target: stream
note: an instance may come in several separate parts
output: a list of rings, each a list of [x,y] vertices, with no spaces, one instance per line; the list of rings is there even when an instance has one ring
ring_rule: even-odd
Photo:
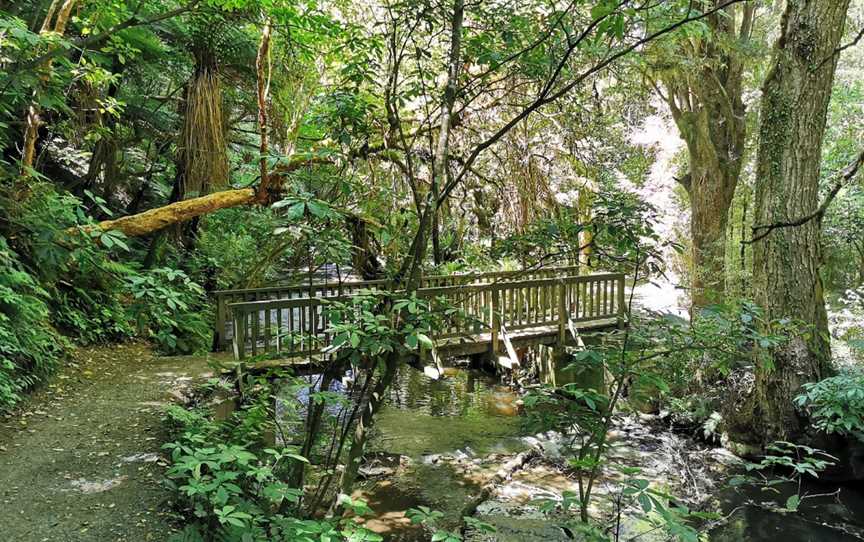
[[[566,459],[559,434],[531,434],[520,411],[520,395],[493,375],[463,366],[445,368],[445,377],[435,381],[414,367],[402,366],[375,423],[361,479],[353,496],[365,499],[376,515],[364,520],[367,527],[394,542],[428,541],[429,531],[411,524],[404,511],[424,505],[445,514],[438,527],[459,531],[465,511],[498,529],[492,536],[467,532],[466,540],[478,542],[574,541],[573,533],[559,526],[567,517],[548,517],[539,510],[538,499],[560,500],[563,491],[576,491],[575,481],[565,473]],[[806,482],[800,489],[792,484],[778,484],[770,491],[750,485],[730,487],[724,481],[742,469],[742,462],[726,450],[671,431],[668,419],[661,415],[623,415],[610,433],[610,461],[642,469],[639,474],[692,509],[720,511],[727,518],[717,526],[703,525],[705,539],[716,542],[844,542],[864,539],[864,485],[844,486]],[[670,539],[650,519],[640,518],[633,509],[623,511],[619,539],[652,542]],[[610,470],[600,475],[591,516],[609,518],[612,498],[620,489],[621,478]],[[477,497],[503,465],[522,452],[533,450],[533,457],[479,501]],[[835,341],[860,330],[860,315],[837,310],[829,312]],[[640,302],[658,300],[674,305],[674,292],[639,289]],[[798,491],[806,497],[796,512],[784,512],[779,505]],[[842,347],[835,348],[842,365],[861,364],[859,354]]]
[[[539,510],[537,499],[560,500],[563,491],[576,491],[575,481],[565,474],[560,435],[529,433],[521,415],[519,395],[490,374],[465,367],[447,367],[445,379],[433,380],[415,368],[403,365],[376,420],[360,482],[352,497],[365,499],[375,514],[364,520],[367,527],[394,542],[418,542],[430,539],[427,530],[411,524],[404,511],[424,505],[445,514],[438,526],[459,531],[466,509],[475,517],[496,527],[494,535],[467,534],[466,540],[476,542],[573,541],[573,533],[559,526],[567,517],[548,517]],[[709,530],[706,539],[718,542],[748,541],[761,542],[840,542],[864,540],[864,494],[862,488],[812,484],[801,487],[802,494],[827,496],[805,498],[796,514],[777,510],[798,487],[782,483],[769,492],[753,486],[728,487],[723,481],[743,467],[741,461],[722,448],[713,447],[671,431],[662,416],[634,415],[622,417],[610,433],[610,461],[643,469],[640,475],[693,509],[719,509],[728,517],[722,524]],[[658,542],[669,538],[650,521],[624,510],[619,539]],[[612,497],[620,488],[620,478],[610,470],[599,478],[592,516],[609,517]],[[500,468],[520,453],[535,450],[534,457],[479,502],[476,498]]]
[[[715,542],[736,542],[745,540],[755,542],[813,542],[847,542],[864,540],[864,493],[860,484],[856,487],[806,482],[799,488],[795,483],[786,483],[775,486],[771,492],[759,487],[747,486],[722,491],[719,496],[721,507],[730,518],[722,525],[710,531],[710,541]],[[810,497],[804,498],[797,512],[783,512],[776,509],[777,505],[785,502],[788,497],[799,492]]]
[[[385,405],[376,418],[375,432],[370,447],[373,458],[377,453],[389,459],[390,467],[376,467],[376,461],[367,462],[367,479],[355,494],[366,499],[377,516],[366,523],[369,529],[388,534],[388,540],[411,541],[425,540],[429,535],[410,523],[403,513],[406,509],[423,505],[445,513],[443,526],[458,527],[462,511],[502,463],[528,446],[521,437],[526,436],[519,415],[518,396],[493,376],[468,368],[447,368],[445,378],[434,380],[412,367],[403,366],[389,392]]]

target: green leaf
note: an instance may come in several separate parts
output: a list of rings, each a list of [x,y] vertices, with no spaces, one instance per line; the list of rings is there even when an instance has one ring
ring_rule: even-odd
[[[651,500],[647,494],[642,493],[638,495],[638,500],[643,511],[646,513],[650,512],[652,508],[652,504]]]
[[[295,221],[301,218],[304,214],[306,206],[303,202],[292,204],[289,208],[286,216],[289,221]]]
[[[416,337],[420,344],[430,349],[434,347],[432,340],[426,334],[420,333],[416,333]]]

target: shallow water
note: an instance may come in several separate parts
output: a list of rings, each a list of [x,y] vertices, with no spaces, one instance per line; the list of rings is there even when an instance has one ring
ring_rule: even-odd
[[[800,489],[800,494],[811,496],[804,498],[797,512],[782,512],[770,509],[783,504],[789,496],[799,492],[798,485],[791,483],[774,486],[777,491],[768,492],[759,487],[749,486],[726,490],[719,497],[725,512],[731,515],[727,523],[711,531],[709,538],[712,542],[736,542],[740,541],[757,542],[843,542],[864,540],[864,486],[839,486],[826,484],[804,483]]]
[[[447,368],[445,378],[434,380],[418,370],[403,366],[390,390],[384,407],[376,417],[376,434],[375,448],[417,459],[425,455],[460,452],[470,455],[512,452],[520,448],[520,421],[518,417],[518,396],[492,376],[471,369]]]
[[[416,541],[428,539],[428,534],[410,524],[404,513],[408,508],[423,505],[445,513],[444,525],[458,525],[463,509],[499,465],[496,459],[499,455],[504,461],[511,454],[527,448],[519,436],[523,434],[516,395],[493,376],[469,369],[447,368],[445,378],[434,380],[412,367],[402,367],[390,390],[384,406],[376,417],[369,455],[380,453],[403,456],[400,467],[391,474],[380,478],[370,477],[354,495],[366,499],[376,516],[366,522],[367,526],[394,541]]]

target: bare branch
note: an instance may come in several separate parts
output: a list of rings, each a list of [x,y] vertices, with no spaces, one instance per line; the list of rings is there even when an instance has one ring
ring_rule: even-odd
[[[829,55],[821,61],[814,71],[818,71],[828,62],[832,60],[845,50],[850,48],[858,44],[864,37],[864,26],[862,28],[851,42],[835,49],[832,54]]]
[[[856,176],[864,162],[864,151],[862,151],[851,164],[842,170],[839,177],[835,182],[822,204],[813,212],[807,215],[794,220],[788,221],[778,222],[766,225],[757,225],[752,227],[754,237],[749,240],[743,240],[741,244],[752,244],[766,237],[773,231],[780,228],[797,227],[801,226],[814,219],[821,221],[830,205],[836,197],[840,190],[852,180]]]
[[[581,74],[556,92],[552,92],[552,88],[570,57],[575,49],[608,15],[600,17],[592,21],[579,36],[571,43],[546,85],[536,99],[486,140],[477,145],[467,158],[463,167],[447,184],[438,199],[440,204],[462,180],[470,167],[484,150],[495,144],[499,140],[515,126],[538,109],[564,96],[589,77],[603,70],[620,58],[632,52],[643,45],[675,30],[689,23],[703,19],[734,4],[742,2],[747,0],[729,0],[720,5],[697,15],[686,17],[662,29],[652,33],[632,43],[628,46],[609,56]]]

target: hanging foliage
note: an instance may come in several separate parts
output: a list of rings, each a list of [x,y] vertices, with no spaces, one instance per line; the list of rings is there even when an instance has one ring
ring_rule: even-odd
[[[222,104],[221,86],[216,58],[212,51],[205,47],[195,50],[196,66],[195,72],[187,87],[184,103],[183,124],[178,151],[178,164],[181,168],[182,192],[184,197],[195,194],[203,195],[217,189],[224,188],[228,183],[229,169]]]

